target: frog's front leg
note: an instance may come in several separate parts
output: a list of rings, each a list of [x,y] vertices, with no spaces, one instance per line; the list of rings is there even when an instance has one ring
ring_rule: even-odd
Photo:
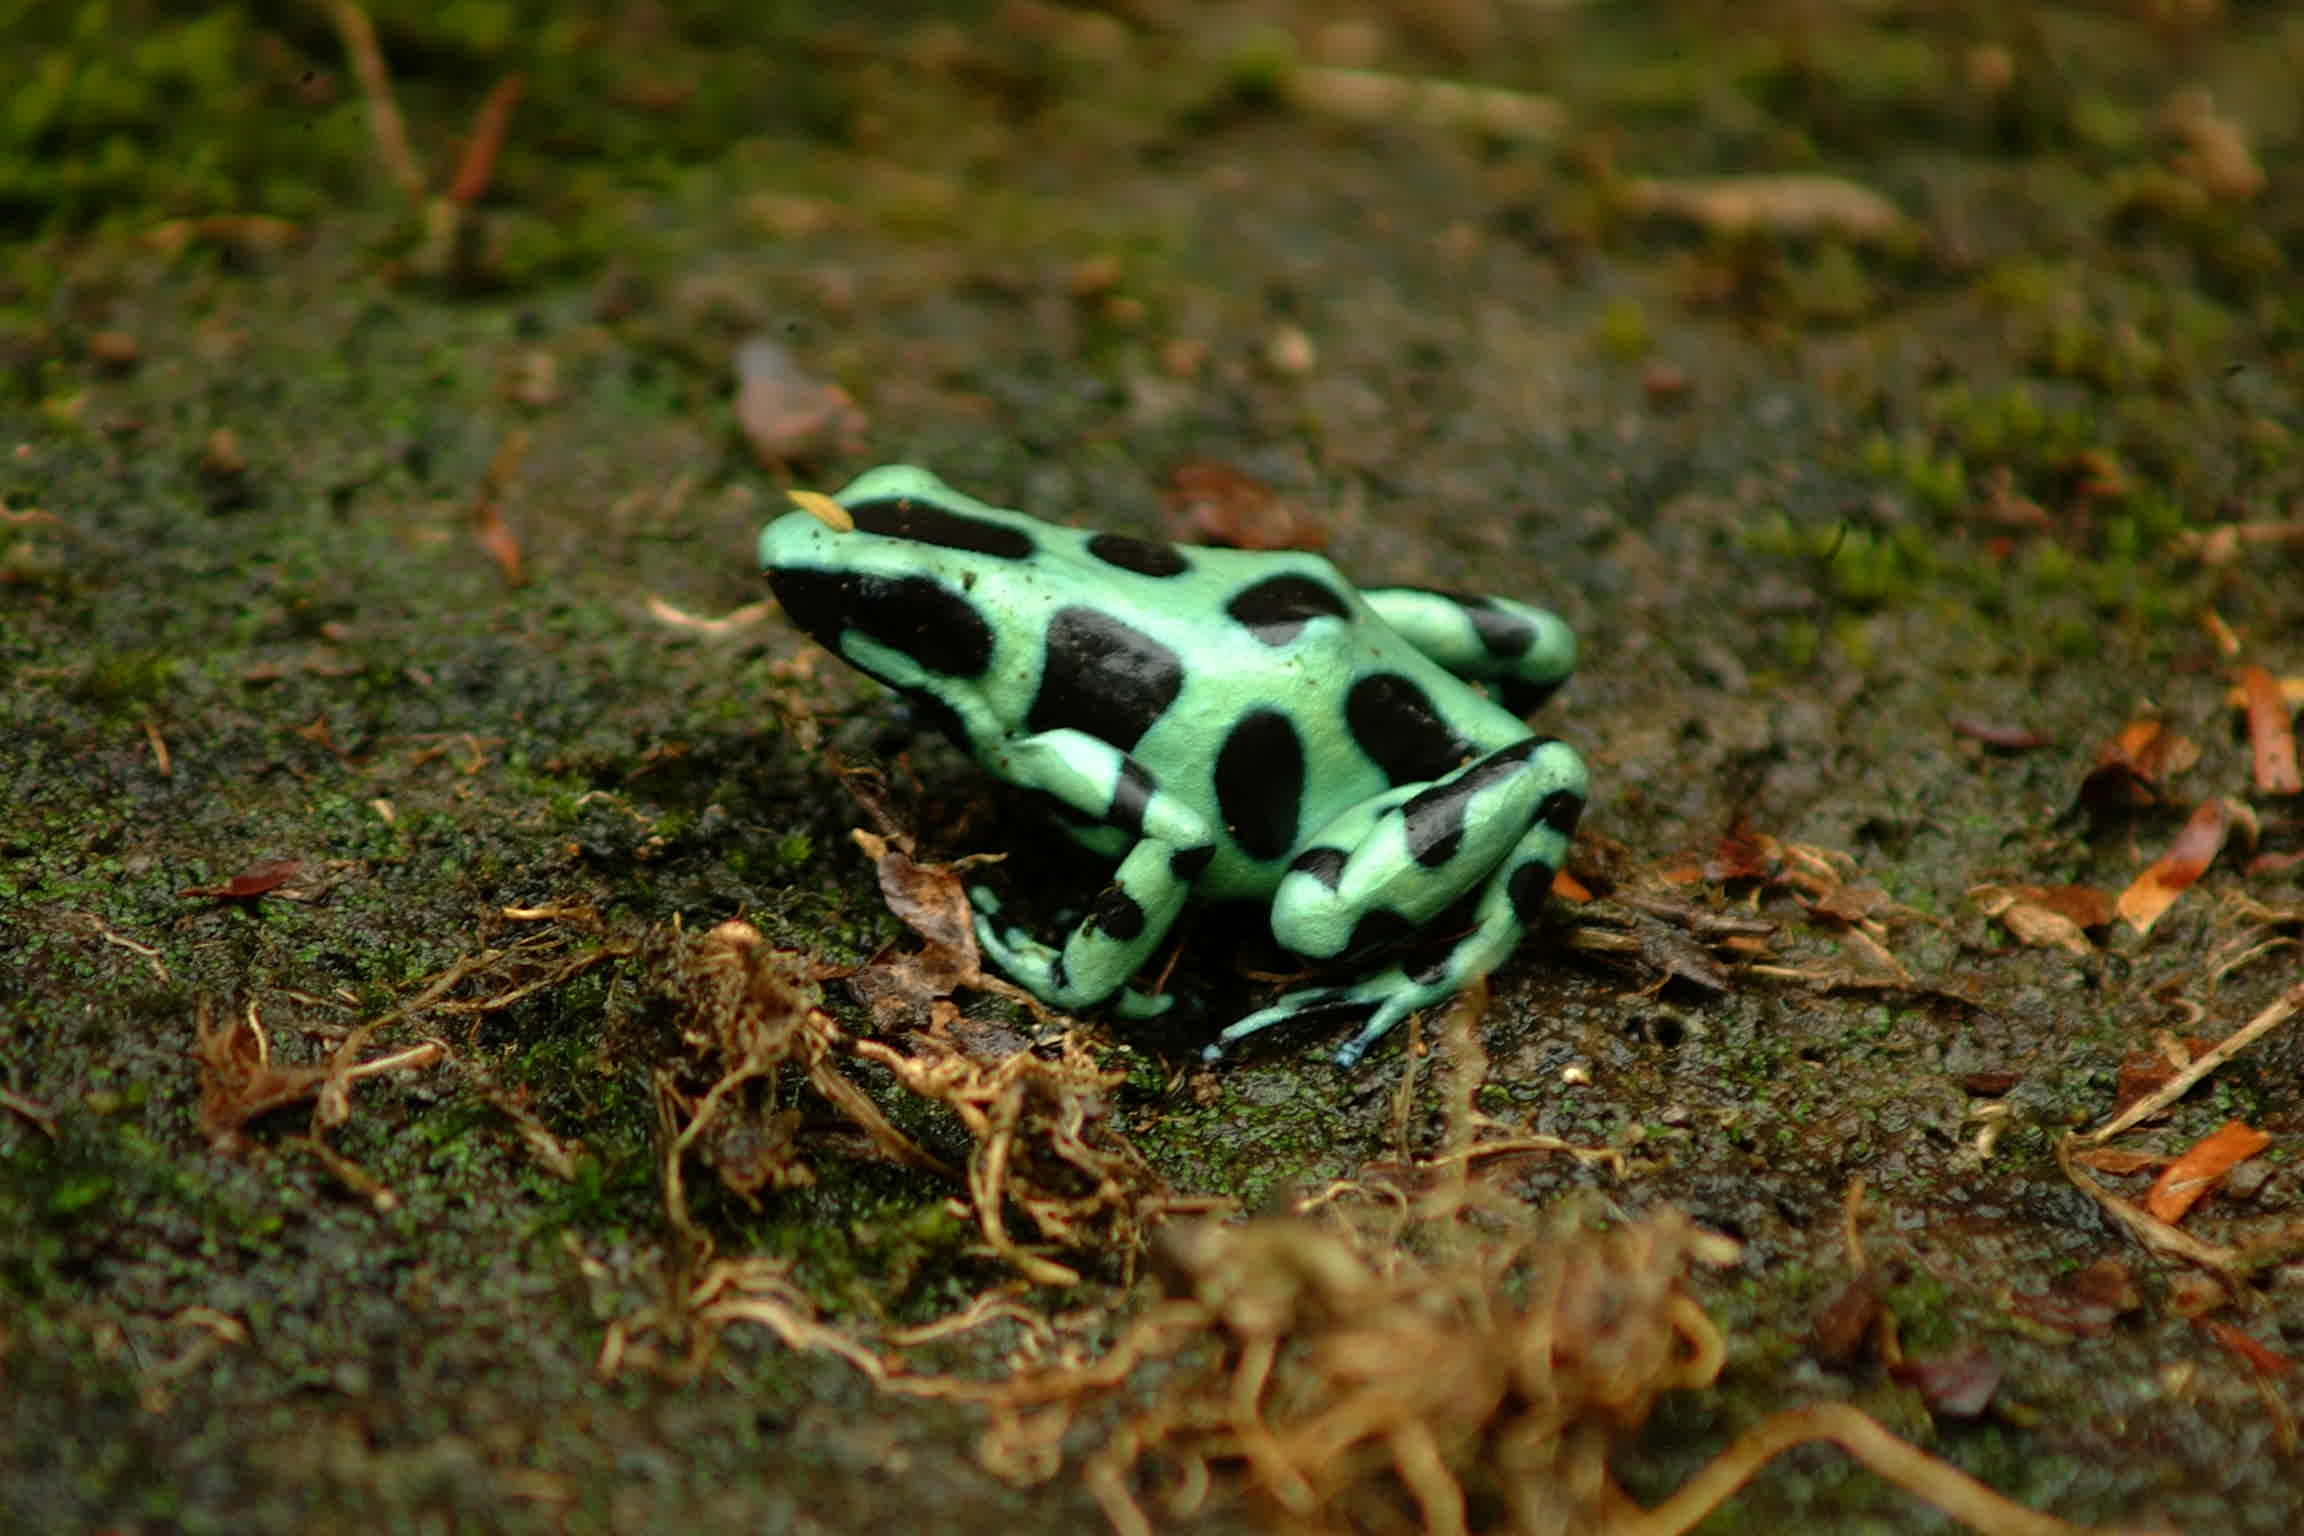
[[[1456,676],[1488,685],[1506,708],[1524,717],[1545,702],[1572,675],[1578,655],[1575,635],[1565,621],[1549,611],[1506,598],[1458,595],[1418,588],[1366,589],[1362,595],[1383,621],[1418,650]]]
[[[1403,786],[1351,808],[1323,827],[1293,863],[1275,892],[1272,920],[1275,937],[1294,952],[1318,959],[1342,958],[1393,943],[1418,932],[1476,889],[1472,928],[1435,959],[1412,969],[1396,966],[1349,986],[1300,990],[1226,1028],[1206,1053],[1212,1061],[1237,1041],[1286,1019],[1362,1025],[1334,1058],[1348,1068],[1406,1015],[1451,996],[1507,958],[1543,900],[1565,856],[1586,795],[1585,765],[1572,749],[1552,738],[1530,737],[1488,755],[1431,784]]]
[[[998,920],[998,903],[987,890],[972,889],[980,948],[997,968],[1053,1006],[1070,1009],[1092,1006],[1122,992],[1118,1010],[1127,1017],[1147,1017],[1165,1010],[1173,1000],[1124,990],[1124,985],[1165,938],[1197,877],[1214,853],[1214,840],[1204,820],[1162,789],[1136,760],[1110,744],[1079,730],[1061,729],[994,743],[983,752],[989,767],[1007,781],[1048,794],[1080,816],[1118,829],[1134,840],[1108,885],[1058,949]]]

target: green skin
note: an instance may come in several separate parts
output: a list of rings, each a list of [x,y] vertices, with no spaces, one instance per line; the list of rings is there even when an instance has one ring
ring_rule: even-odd
[[[1409,1013],[1449,998],[1508,958],[1560,866],[1586,795],[1586,767],[1565,743],[1532,734],[1518,717],[1564,682],[1576,661],[1574,636],[1557,616],[1519,603],[1402,588],[1356,591],[1320,556],[1167,546],[1053,525],[973,500],[919,468],[888,465],[865,473],[833,499],[856,523],[843,531],[805,510],[774,520],[760,537],[760,561],[792,620],[857,668],[915,699],[997,779],[1049,796],[1070,836],[1117,863],[1110,883],[1058,946],[1002,922],[992,893],[973,888],[980,945],[993,965],[1051,1004],[1073,1010],[1111,1001],[1124,1016],[1151,1017],[1174,1001],[1127,985],[1163,941],[1188,898],[1260,904],[1282,948],[1309,961],[1381,964],[1351,984],[1294,991],[1221,1031],[1207,1058],[1283,1020],[1358,1025],[1334,1059],[1347,1068]]]

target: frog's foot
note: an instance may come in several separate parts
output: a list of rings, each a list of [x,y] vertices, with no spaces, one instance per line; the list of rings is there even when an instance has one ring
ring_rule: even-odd
[[[1335,1063],[1346,1070],[1356,1065],[1370,1048],[1409,1014],[1449,998],[1493,970],[1510,956],[1549,890],[1567,846],[1567,836],[1579,798],[1570,799],[1564,816],[1539,815],[1477,893],[1470,929],[1430,961],[1398,965],[1348,986],[1295,992],[1227,1027],[1203,1054],[1214,1062],[1238,1041],[1283,1021],[1301,1019],[1327,1024],[1358,1023],[1361,1028],[1335,1053]]]
[[[1487,686],[1508,710],[1523,717],[1545,702],[1573,672],[1577,657],[1576,639],[1566,622],[1548,611],[1504,598],[1447,593],[1415,588],[1373,588],[1362,593],[1376,613],[1408,642],[1454,675]]]
[[[1451,984],[1419,982],[1396,967],[1346,987],[1305,989],[1287,994],[1273,1004],[1243,1018],[1224,1029],[1202,1054],[1207,1062],[1217,1062],[1241,1040],[1283,1022],[1331,1028],[1341,1024],[1359,1024],[1359,1030],[1336,1051],[1333,1060],[1343,1070],[1356,1066],[1370,1048],[1412,1013],[1448,998],[1457,988]]]
[[[1152,1018],[1172,1007],[1174,999],[1133,990],[1126,984],[1172,927],[1189,887],[1172,873],[1172,849],[1149,838],[1137,844],[1083,918],[1070,929],[1060,948],[1000,919],[1000,903],[992,893],[979,886],[971,890],[979,948],[987,962],[1045,1002],[1073,1011],[1118,998],[1116,1008],[1125,1018]]]

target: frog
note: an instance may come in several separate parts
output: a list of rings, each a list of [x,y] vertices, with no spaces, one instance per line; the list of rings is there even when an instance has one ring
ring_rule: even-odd
[[[800,490],[759,536],[759,562],[786,617],[831,653],[908,699],[993,778],[1036,795],[1074,842],[1111,865],[1110,879],[1053,943],[1007,920],[997,891],[973,881],[968,894],[982,958],[1050,1006],[1073,1012],[1106,1005],[1126,1020],[1159,1016],[1175,999],[1135,980],[1192,902],[1251,905],[1282,952],[1341,979],[1297,988],[1222,1028],[1203,1053],[1213,1063],[1273,1026],[1351,1030],[1333,1060],[1349,1070],[1404,1019],[1482,980],[1514,951],[1553,885],[1588,797],[1587,768],[1573,747],[1524,723],[1573,673],[1578,642],[1560,616],[1515,600],[1405,586],[1356,588],[1321,554],[1192,546],[1061,525],[978,501],[916,465],[873,467],[836,494]]]

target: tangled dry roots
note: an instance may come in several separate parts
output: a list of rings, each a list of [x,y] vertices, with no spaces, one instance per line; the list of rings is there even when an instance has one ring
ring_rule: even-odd
[[[1720,1334],[1680,1286],[1692,1260],[1729,1258],[1734,1247],[1672,1211],[1602,1233],[1571,1222],[1431,1223],[1405,1234],[1377,1211],[1338,1201],[1316,1218],[1273,1219],[1233,1228],[1206,1221],[1170,1231],[1165,1255],[1224,1344],[1218,1356],[1169,1387],[1158,1404],[1124,1428],[1089,1471],[1114,1525],[1126,1533],[1154,1528],[1130,1486],[1134,1470],[1162,1468],[1166,1513],[1182,1516],[1210,1484],[1215,1463],[1232,1462],[1292,1525],[1447,1532],[1480,1526],[1544,1532],[1611,1532],[1614,1513],[1631,1510],[1608,1475],[1607,1456],[1666,1390],[1710,1384],[1725,1354]]]

